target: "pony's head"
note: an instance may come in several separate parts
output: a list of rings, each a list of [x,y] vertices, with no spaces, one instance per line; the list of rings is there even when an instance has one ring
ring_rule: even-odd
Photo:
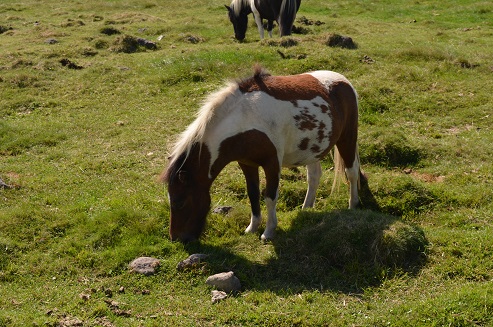
[[[204,157],[209,155],[206,147],[200,149],[200,145],[196,144],[191,148],[190,153],[183,153],[176,158],[171,158],[171,162],[163,177],[167,185],[170,204],[170,227],[169,231],[171,240],[175,241],[177,240],[185,243],[196,240],[199,238],[204,228],[211,201],[209,192],[211,183],[208,177],[208,173],[203,171],[202,167]]]
[[[209,147],[204,140],[205,132],[230,109],[239,91],[237,82],[228,85],[209,96],[199,111],[196,118],[180,136],[171,151],[170,160],[167,168],[161,177],[161,181],[167,184],[170,203],[170,236],[172,240],[179,240],[183,242],[188,242],[198,239],[205,225],[206,218],[210,208],[211,200],[209,193],[212,183],[222,169],[229,161],[222,159],[215,158],[212,164],[211,153],[214,149]]]
[[[251,11],[250,6],[243,6],[243,0],[233,0],[230,6],[225,5],[228,11],[229,19],[233,25],[235,34],[235,38],[241,42],[245,37],[248,24],[248,15]]]

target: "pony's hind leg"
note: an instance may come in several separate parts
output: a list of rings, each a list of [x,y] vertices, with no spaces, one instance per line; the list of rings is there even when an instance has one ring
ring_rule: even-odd
[[[358,150],[357,144],[353,144],[353,145],[349,147],[342,142],[337,144],[334,155],[334,158],[336,174],[341,174],[343,170],[348,181],[350,189],[349,205],[349,209],[354,209],[358,207],[359,202],[359,198],[358,194],[360,181],[360,166]]]
[[[359,157],[357,153],[351,168],[345,168],[345,172],[348,180],[349,181],[350,191],[349,205],[349,209],[357,209],[359,202],[359,197],[358,195],[360,179],[360,168]]]
[[[260,184],[258,167],[243,164],[239,163],[240,168],[241,168],[246,179],[246,183],[248,196],[250,201],[251,209],[251,218],[250,225],[246,228],[245,233],[253,233],[257,232],[258,228],[261,223],[262,217],[261,219],[260,196],[260,190],[259,186]]]
[[[314,205],[316,194],[317,189],[319,185],[320,179],[322,172],[321,164],[318,160],[317,162],[310,164],[306,166],[307,170],[307,178],[308,186],[307,191],[303,205],[302,209],[308,208],[312,208]]]

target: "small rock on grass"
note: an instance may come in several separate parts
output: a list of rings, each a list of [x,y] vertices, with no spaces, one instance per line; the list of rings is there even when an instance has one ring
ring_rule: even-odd
[[[5,189],[9,189],[13,187],[7,184],[0,178],[0,189],[5,188]]]
[[[230,206],[219,206],[213,209],[213,213],[227,215],[233,208]]]
[[[186,259],[178,263],[177,267],[176,267],[178,271],[182,271],[186,269],[190,269],[195,267],[205,259],[209,256],[206,254],[192,254]]]
[[[156,271],[160,264],[160,260],[150,257],[139,257],[131,262],[129,265],[130,272],[133,272],[143,274],[147,276],[149,275],[153,275]]]
[[[216,287],[218,290],[223,291],[227,293],[237,292],[241,290],[241,284],[238,278],[234,274],[231,270],[230,272],[221,273],[213,275],[207,278],[206,283],[208,285]]]
[[[218,302],[226,298],[227,298],[227,293],[223,291],[213,290],[212,293],[212,302],[213,304]]]

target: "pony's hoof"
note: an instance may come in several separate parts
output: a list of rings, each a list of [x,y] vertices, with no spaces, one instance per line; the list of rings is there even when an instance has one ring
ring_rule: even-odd
[[[252,224],[250,224],[245,230],[245,234],[256,233],[258,230],[258,225]]]
[[[246,234],[251,234],[256,233],[256,230],[255,230],[249,226],[249,227],[246,228],[245,233]]]
[[[274,237],[274,234],[269,234],[263,233],[261,236],[261,240],[264,242],[272,241]]]

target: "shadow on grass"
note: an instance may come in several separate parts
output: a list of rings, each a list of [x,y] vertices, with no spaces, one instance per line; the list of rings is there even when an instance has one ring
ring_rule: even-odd
[[[278,292],[299,292],[305,290],[329,290],[348,293],[358,293],[368,287],[380,285],[385,279],[403,273],[416,274],[425,265],[427,241],[423,231],[417,227],[405,223],[397,218],[377,211],[379,206],[369,190],[366,194],[367,183],[365,179],[362,189],[362,204],[369,209],[357,210],[340,210],[325,212],[299,211],[288,230],[278,230],[275,238],[272,242],[275,254],[268,262],[262,263],[254,262],[229,250],[227,246],[214,246],[198,243],[187,246],[190,252],[199,251],[210,254],[207,264],[211,273],[233,270],[241,281],[244,289],[267,290]]]

